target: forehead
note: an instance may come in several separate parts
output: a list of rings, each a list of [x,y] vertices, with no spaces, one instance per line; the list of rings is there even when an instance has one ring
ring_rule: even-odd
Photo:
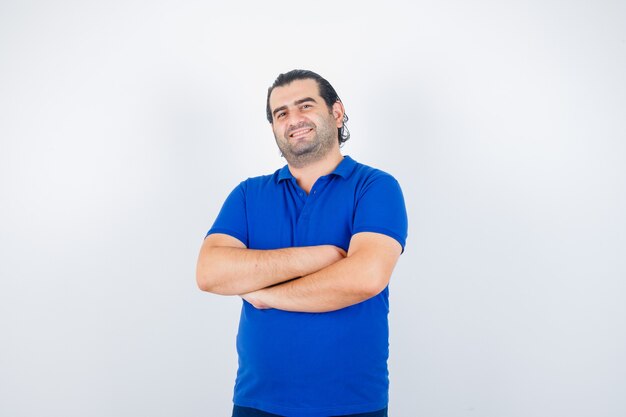
[[[283,86],[277,87],[273,89],[270,98],[270,109],[274,109],[280,106],[287,105],[291,105],[295,101],[302,98],[309,97],[316,99],[316,101],[320,101],[321,99],[317,82],[312,79],[304,79],[302,80],[295,80],[288,84]]]

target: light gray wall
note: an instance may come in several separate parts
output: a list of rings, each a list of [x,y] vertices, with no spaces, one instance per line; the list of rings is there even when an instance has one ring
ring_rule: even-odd
[[[374,6],[355,2],[232,2],[228,6],[198,1],[135,2],[2,1],[0,9],[0,416],[229,416],[236,361],[234,343],[240,300],[202,293],[195,286],[194,270],[198,248],[228,192],[243,178],[272,172],[283,164],[264,116],[265,90],[277,74],[297,67],[317,70],[334,84],[346,105],[353,137],[343,150],[356,159],[392,172],[403,186],[410,217],[410,239],[391,282],[391,413],[394,417],[435,416],[626,416],[626,283],[626,5],[620,1],[386,2]]]

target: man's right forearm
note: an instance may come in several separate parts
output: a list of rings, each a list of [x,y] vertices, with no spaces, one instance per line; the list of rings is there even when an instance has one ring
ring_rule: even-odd
[[[338,248],[330,245],[320,245],[322,246],[295,247],[271,250],[258,250],[235,247],[217,246],[203,246],[198,260],[196,277],[198,285],[202,290],[223,295],[238,295],[275,285],[295,278],[313,273],[343,259],[345,252]]]

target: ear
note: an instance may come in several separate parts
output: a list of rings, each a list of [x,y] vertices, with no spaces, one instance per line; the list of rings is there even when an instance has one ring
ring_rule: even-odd
[[[343,120],[345,112],[343,104],[339,101],[336,101],[333,105],[331,111],[332,114],[334,119],[335,119],[337,128],[341,128],[343,125]]]

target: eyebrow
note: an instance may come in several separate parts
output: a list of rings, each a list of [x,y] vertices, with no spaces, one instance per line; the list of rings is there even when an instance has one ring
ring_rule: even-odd
[[[306,102],[312,102],[317,103],[317,101],[311,97],[304,97],[306,98],[299,99],[293,102],[295,106],[302,104]],[[278,112],[288,109],[286,105],[278,107],[271,113],[275,116]]]

